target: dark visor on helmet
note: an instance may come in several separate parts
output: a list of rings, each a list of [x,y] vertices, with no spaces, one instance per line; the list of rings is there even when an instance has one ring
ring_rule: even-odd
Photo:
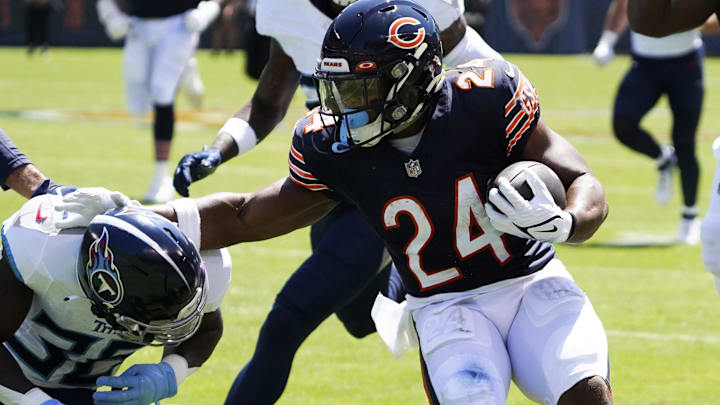
[[[357,75],[327,75],[319,71],[315,76],[316,83],[323,112],[334,115],[338,115],[349,112],[361,110],[371,110],[380,111],[383,103],[383,97],[381,93],[381,87],[378,76],[373,76],[359,79]]]

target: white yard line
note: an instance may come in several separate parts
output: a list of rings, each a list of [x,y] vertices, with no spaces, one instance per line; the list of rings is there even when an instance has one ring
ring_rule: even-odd
[[[716,344],[720,343],[720,337],[716,336],[704,336],[681,334],[665,334],[649,332],[635,331],[611,330],[606,330],[606,334],[611,337],[627,338],[648,340],[665,341],[701,342],[706,343]]]

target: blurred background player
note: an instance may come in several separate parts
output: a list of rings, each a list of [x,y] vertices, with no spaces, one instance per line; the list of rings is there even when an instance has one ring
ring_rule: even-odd
[[[230,280],[229,254],[217,250],[204,252],[203,259],[189,240],[175,225],[159,216],[132,206],[111,211],[95,217],[86,228],[58,231],[57,224],[73,221],[74,214],[57,211],[73,201],[63,203],[60,196],[44,195],[30,200],[4,223],[2,232],[3,254],[0,263],[0,298],[13,310],[0,319],[0,402],[6,404],[107,404],[146,405],[175,395],[179,384],[210,356],[222,333],[222,320],[219,307]],[[124,359],[147,344],[165,345],[162,362],[152,364],[136,364],[117,377],[112,376]],[[96,386],[110,386],[118,390],[95,393]]]
[[[125,1],[126,13],[120,10],[114,0],[99,0],[97,6],[99,17],[111,39],[118,40],[128,35],[124,47],[124,69],[126,101],[131,114],[137,116],[144,116],[154,109],[153,127],[155,168],[148,189],[144,196],[145,202],[165,202],[173,198],[174,193],[167,163],[169,157],[175,122],[174,101],[178,87],[184,84],[196,100],[196,104],[200,102],[204,89],[197,73],[197,66],[193,56],[199,40],[199,35],[220,13],[220,0],[158,0],[154,1],[130,0]]]
[[[693,29],[661,38],[653,38],[631,31],[632,56],[633,63],[621,83],[614,103],[612,124],[615,137],[626,146],[655,160],[659,174],[655,198],[660,205],[670,201],[674,187],[673,172],[677,165],[680,172],[684,205],[682,209],[677,239],[680,243],[695,244],[699,243],[700,221],[698,217],[697,194],[700,168],[695,152],[696,134],[703,105],[704,88],[703,77],[703,45],[698,29]],[[605,22],[605,29],[593,53],[594,60],[601,66],[611,61],[614,56],[614,46],[618,37],[627,27],[627,0],[614,0],[610,5]],[[673,115],[672,140],[674,147],[660,144],[644,129],[640,127],[640,121],[665,93],[668,97],[669,104]]]
[[[54,183],[38,170],[24,154],[23,152],[18,149],[10,138],[0,128],[0,185],[3,190],[12,189],[24,197],[29,199],[34,196],[53,192],[61,186]],[[67,192],[74,190],[74,187],[64,186]]]
[[[370,310],[378,291],[402,300],[403,292],[396,272],[391,274],[382,242],[350,204],[342,204],[311,227],[311,245],[314,253],[294,273],[279,292],[274,305],[263,324],[253,356],[235,381],[228,398],[240,398],[252,404],[272,404],[279,399],[286,385],[295,353],[307,336],[332,313],[336,313],[350,334],[359,338],[374,332],[375,327],[370,316]],[[342,0],[259,0],[256,7],[256,26],[259,33],[271,37],[270,56],[251,101],[230,118],[219,132],[212,147],[202,151],[185,155],[176,169],[174,183],[177,191],[186,197],[191,183],[209,175],[223,162],[247,152],[267,136],[284,117],[298,84],[302,85],[308,109],[318,106],[318,99],[312,76],[315,71],[325,33],[335,16],[352,1]],[[429,10],[443,31],[441,35],[447,65],[452,66],[477,58],[502,58],[471,28],[467,26],[463,17],[464,6],[462,1],[422,0],[420,4]]]
[[[39,47],[42,54],[46,53],[50,45],[50,16],[54,10],[60,11],[64,8],[61,0],[25,0],[25,37],[28,48],[28,54],[33,54],[34,50]]]

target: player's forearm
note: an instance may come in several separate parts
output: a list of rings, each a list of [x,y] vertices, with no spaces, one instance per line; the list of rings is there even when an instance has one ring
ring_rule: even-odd
[[[613,32],[616,34],[620,34],[625,31],[628,25],[627,10],[627,0],[615,0],[610,4],[604,25],[604,30]]]
[[[34,191],[46,178],[40,171],[31,164],[27,164],[16,169],[10,173],[5,182],[6,186],[12,189],[24,197],[29,199],[32,195]]]
[[[660,37],[696,28],[702,25],[708,17],[720,8],[720,1],[716,0],[628,0],[628,18],[632,29],[638,33],[650,36]]]
[[[296,69],[293,60],[277,45],[271,42],[269,59],[260,77],[254,94],[250,102],[237,111],[226,126],[234,119],[235,123],[229,126],[225,137],[217,136],[215,146],[219,147],[225,161],[248,151],[265,138],[282,120],[286,114],[293,96],[299,84],[300,74]],[[235,145],[228,143],[229,139],[235,140]],[[224,130],[220,129],[220,136]]]
[[[567,203],[566,210],[571,212],[575,216],[574,232],[566,242],[573,243],[580,243],[588,239],[596,232],[607,216],[609,208],[605,199],[604,190],[598,179],[592,173],[585,173],[574,180],[567,191],[568,205]]]
[[[252,194],[217,193],[194,200],[200,212],[201,224],[201,245],[203,249],[210,249],[226,247],[237,243],[269,239],[309,225],[327,213],[336,203],[318,193],[301,190],[284,178]]]
[[[171,354],[176,354],[181,356],[186,360],[189,368],[196,368],[201,366],[210,357],[221,337],[223,332],[223,323],[221,314],[219,309],[203,316],[202,323],[196,333],[189,339],[176,346],[165,346],[163,354],[163,359]]]

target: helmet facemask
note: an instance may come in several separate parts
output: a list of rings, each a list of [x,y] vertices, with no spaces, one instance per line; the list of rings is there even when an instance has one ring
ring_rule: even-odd
[[[437,69],[421,63],[421,59],[428,46],[422,43],[413,54],[388,62],[383,68],[374,68],[375,62],[362,62],[357,65],[372,64],[373,68],[369,73],[353,73],[342,71],[342,66],[347,66],[347,61],[342,58],[323,58],[314,76],[321,106],[319,113],[325,127],[335,126],[334,133],[336,141],[333,145],[333,152],[340,153],[356,147],[371,147],[378,143],[382,137],[406,128],[413,123],[428,104],[428,100],[435,89],[429,85],[440,70],[441,61],[437,61]],[[329,65],[331,69],[322,69]],[[341,65],[341,69],[337,69],[337,65]]]

